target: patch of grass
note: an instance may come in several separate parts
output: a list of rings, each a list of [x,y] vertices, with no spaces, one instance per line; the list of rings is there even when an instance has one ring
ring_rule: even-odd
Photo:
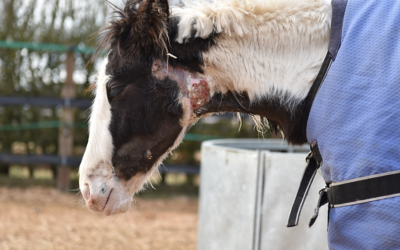
[[[199,187],[187,183],[180,185],[168,185],[164,183],[160,183],[159,185],[155,185],[153,190],[153,188],[149,186],[145,191],[139,192],[141,193],[134,195],[141,198],[149,199],[162,198],[170,198],[179,196],[183,196],[193,198],[198,198],[199,192]]]
[[[27,188],[30,187],[34,186],[49,187],[55,187],[56,185],[56,181],[52,179],[39,179],[19,178],[11,178],[7,176],[3,175],[0,175],[0,186],[15,187]]]
[[[36,168],[38,169],[34,169],[33,174],[33,178],[36,179],[42,179],[46,180],[50,179],[54,179],[53,172],[51,169],[47,168]]]
[[[9,170],[9,174],[10,178],[27,179],[30,177],[29,168],[25,166],[14,165],[12,166],[11,166]]]
[[[173,173],[169,174],[166,174],[165,179],[165,183],[172,186],[182,185],[186,183],[188,180],[187,175],[182,173]]]

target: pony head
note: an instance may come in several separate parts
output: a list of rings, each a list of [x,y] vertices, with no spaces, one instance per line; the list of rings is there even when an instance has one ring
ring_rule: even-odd
[[[281,128],[289,143],[300,144],[305,142],[305,129],[301,128],[302,114],[301,104],[318,72],[326,53],[329,36],[329,4],[325,0],[249,1],[219,1],[213,6],[203,1],[194,1],[184,8],[169,8],[167,0],[128,0],[124,9],[116,9],[117,18],[101,31],[99,51],[109,50],[92,88],[95,96],[91,111],[89,129],[89,139],[80,168],[80,188],[88,207],[96,211],[101,211],[108,215],[128,210],[134,193],[142,189],[144,183],[164,159],[182,140],[186,131],[201,117],[217,112],[242,112],[259,116],[256,122],[268,119],[270,128]]]
[[[153,0],[143,1],[129,0],[123,10],[117,10],[118,19],[110,21],[110,25],[102,30],[99,50],[109,48],[109,53],[103,62],[95,82],[92,87],[95,97],[91,110],[89,125],[89,141],[80,168],[80,189],[88,207],[96,211],[102,211],[107,215],[123,212],[129,208],[133,194],[141,189],[148,178],[158,167],[162,161],[182,140],[185,132],[198,118],[192,111],[201,107],[209,99],[209,89],[206,78],[201,77],[201,56],[195,53],[191,55],[185,52],[170,54],[172,47],[169,38],[175,31],[169,29],[169,23],[177,20],[170,20],[168,0]],[[197,51],[206,50],[211,44],[213,39],[197,41],[193,43]]]

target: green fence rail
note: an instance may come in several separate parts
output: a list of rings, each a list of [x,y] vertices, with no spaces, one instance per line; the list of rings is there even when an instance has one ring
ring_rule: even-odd
[[[66,45],[62,44],[40,43],[29,42],[11,41],[1,41],[0,39],[0,48],[11,49],[23,49],[25,48],[29,50],[38,50],[56,52],[76,52],[83,53],[92,54],[95,52],[96,48],[92,47],[88,47],[83,45]]]
[[[58,128],[62,126],[63,125],[68,127],[68,124],[63,124],[62,125],[60,121],[44,121],[40,122],[23,123],[17,124],[10,124],[0,125],[0,131],[15,131],[28,130],[46,128]],[[76,123],[72,124],[72,127],[79,128],[87,128],[87,124],[83,122],[79,123]]]

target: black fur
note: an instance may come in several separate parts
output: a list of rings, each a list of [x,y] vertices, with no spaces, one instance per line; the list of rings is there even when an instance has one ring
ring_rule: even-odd
[[[108,58],[110,63],[107,69],[107,74],[115,76],[126,70],[128,70],[133,62],[149,63],[154,58],[161,58],[166,55],[167,45],[168,40],[167,33],[167,28],[169,17],[169,8],[168,1],[164,0],[152,0],[148,1],[136,0],[130,0],[126,2],[124,10],[118,8],[114,6],[114,12],[115,18],[109,21],[109,26],[102,29],[99,33],[100,40],[97,51],[100,52],[106,49],[111,49],[111,53]]]
[[[218,34],[214,32],[210,34],[208,38],[204,39],[196,37],[197,38],[187,39],[182,45],[174,41],[178,35],[178,25],[179,21],[180,21],[178,17],[175,17],[170,20],[168,28],[168,32],[170,41],[170,45],[169,49],[171,53],[177,57],[177,59],[171,58],[169,62],[174,66],[180,65],[186,68],[190,71],[199,73],[203,73],[204,61],[202,57],[202,54],[210,49],[214,45],[215,45]],[[196,33],[196,30],[192,29],[192,34]]]
[[[110,25],[100,31],[99,52],[109,48],[108,62],[105,73],[111,77],[107,84],[107,96],[111,106],[112,119],[109,127],[113,140],[114,151],[112,160],[116,175],[127,180],[139,172],[144,173],[148,172],[159,158],[172,146],[182,129],[180,121],[184,113],[179,102],[179,89],[177,83],[167,78],[163,81],[157,80],[152,74],[151,69],[154,59],[167,60],[170,65],[175,66],[179,65],[193,72],[202,72],[203,61],[202,53],[208,50],[215,42],[215,33],[207,39],[196,38],[188,41],[184,44],[179,44],[174,41],[177,35],[179,19],[169,19],[169,8],[167,0],[151,0],[147,1],[135,0],[129,0],[123,10],[114,6],[116,18],[110,21]],[[145,157],[146,150],[150,150],[152,155],[151,160]],[[167,52],[176,55],[177,59],[167,56]]]
[[[133,77],[136,75],[124,74],[113,79],[112,82],[123,82],[127,84],[123,91],[112,98],[111,107],[112,119],[109,127],[113,140],[114,149],[113,156],[113,164],[117,176],[122,177],[127,180],[137,173],[149,171],[157,159],[162,155],[172,146],[182,129],[179,121],[183,114],[182,106],[176,101],[179,97],[179,89],[176,82],[166,79],[162,81],[158,81],[152,75],[139,78]],[[150,150],[152,154],[153,158],[149,160],[144,155],[145,150]]]
[[[153,59],[169,60],[170,65],[174,66],[179,65],[184,67],[193,72],[203,73],[202,67],[205,65],[201,54],[207,51],[213,46],[218,35],[214,31],[207,39],[197,38],[187,39],[183,45],[174,41],[178,35],[178,25],[179,21],[179,17],[169,18],[168,2],[161,0],[154,0],[144,2],[140,0],[131,0],[126,3],[126,7],[122,10],[114,6],[115,10],[114,14],[116,18],[110,21],[110,25],[106,27],[99,32],[100,41],[97,51],[100,52],[106,49],[112,49],[108,57],[110,63],[107,69],[107,74],[115,76],[126,70],[130,70],[132,62],[142,62],[144,72],[149,72]],[[172,54],[178,58],[176,59],[167,56],[167,52]],[[150,8],[160,9],[161,13]],[[192,34],[197,33],[193,27]]]
[[[288,143],[295,145],[301,145],[307,142],[305,125],[304,119],[306,119],[303,113],[304,107],[303,101],[293,110],[288,108],[280,102],[281,98],[271,96],[250,104],[250,100],[246,92],[240,93],[235,92],[235,93],[229,91],[226,94],[216,93],[207,104],[194,111],[198,117],[208,113],[229,112],[237,112],[246,113],[252,115],[256,114],[268,120],[269,128],[273,131],[277,132],[280,129],[283,133]]]

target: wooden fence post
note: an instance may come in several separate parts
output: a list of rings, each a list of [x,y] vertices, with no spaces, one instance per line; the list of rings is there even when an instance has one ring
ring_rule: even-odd
[[[66,69],[67,73],[66,80],[61,93],[61,97],[65,99],[65,105],[61,113],[60,119],[59,142],[59,154],[62,159],[61,165],[58,166],[57,177],[57,188],[62,191],[67,191],[70,187],[70,168],[66,164],[66,160],[68,156],[72,156],[73,140],[72,128],[74,120],[74,109],[68,105],[69,100],[75,97],[75,91],[73,79],[74,66],[75,62],[74,53],[68,51],[66,61]]]

